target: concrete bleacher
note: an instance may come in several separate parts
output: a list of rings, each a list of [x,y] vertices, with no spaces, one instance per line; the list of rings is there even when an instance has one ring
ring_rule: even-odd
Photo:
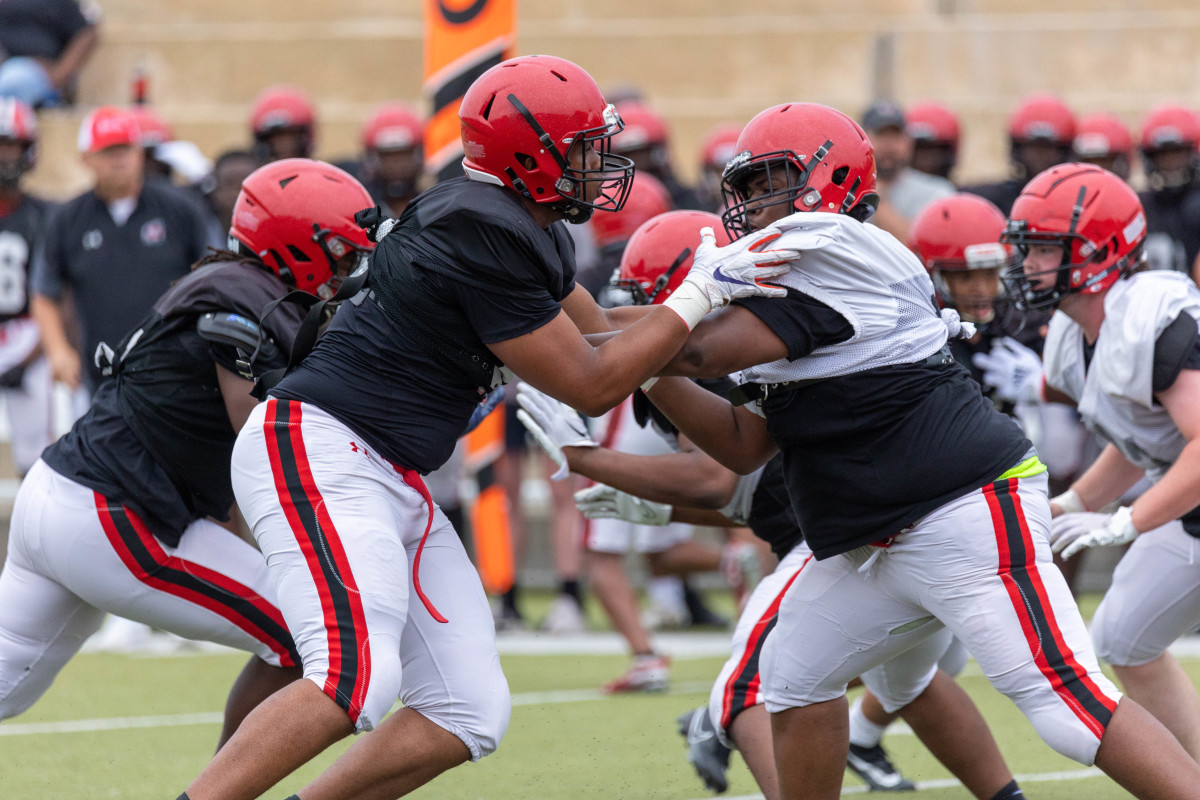
[[[936,97],[961,112],[966,129],[959,177],[972,180],[1003,173],[1006,160],[1005,117],[1021,96],[1041,89],[1059,93],[1079,111],[1110,110],[1135,127],[1147,109],[1160,101],[1177,100],[1200,108],[1200,7],[1185,0],[1077,0],[1049,5],[1035,0],[847,0],[833,5],[812,0],[765,0],[741,5],[718,0],[612,0],[602,3],[568,0],[552,3],[523,2],[518,6],[518,53],[549,52],[579,61],[605,86],[637,84],[672,123],[680,171],[691,175],[699,140],[711,125],[725,120],[744,121],[767,105],[793,99],[822,101],[856,114],[878,93],[906,102]],[[320,112],[319,155],[333,157],[355,152],[359,124],[376,103],[396,97],[421,102],[422,37],[421,4],[418,0],[350,0],[340,3],[297,0],[284,4],[262,0],[104,0],[103,40],[80,81],[78,109],[42,114],[47,143],[34,186],[62,197],[86,185],[72,150],[78,119],[89,106],[127,101],[134,68],[143,64],[151,75],[151,98],[182,137],[197,142],[208,155],[246,143],[246,116],[251,99],[267,84],[288,80],[312,92]]]

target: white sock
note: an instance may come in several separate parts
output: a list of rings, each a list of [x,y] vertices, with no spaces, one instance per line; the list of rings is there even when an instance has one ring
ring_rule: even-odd
[[[849,742],[860,747],[870,748],[879,745],[886,727],[871,722],[862,711],[863,700],[861,696],[856,699],[849,712]]]

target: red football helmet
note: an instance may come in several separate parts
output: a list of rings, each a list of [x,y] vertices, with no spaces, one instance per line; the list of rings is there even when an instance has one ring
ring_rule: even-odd
[[[1114,115],[1102,112],[1084,116],[1079,120],[1073,145],[1073,151],[1076,158],[1083,163],[1092,163],[1110,170],[1125,180],[1128,180],[1133,157],[1133,144],[1131,135],[1127,127]]]
[[[250,124],[256,142],[262,144],[273,134],[289,131],[300,131],[304,136],[304,152],[311,155],[314,143],[314,126],[315,114],[313,105],[305,93],[296,88],[287,86],[273,86],[266,89],[256,98],[251,111]]]
[[[935,201],[924,207],[912,221],[909,231],[908,245],[918,256],[930,272],[1002,268],[1008,260],[1008,249],[1000,243],[1000,238],[1006,227],[1006,217],[993,203],[979,196],[967,193],[958,193]]]
[[[140,134],[140,143],[143,148],[153,148],[162,143],[175,140],[173,131],[168,123],[156,112],[144,105],[135,105],[130,107],[130,113],[136,118]]]
[[[813,103],[789,103],[768,108],[754,117],[743,130],[736,144],[737,153],[725,169],[722,185],[726,206],[723,217],[725,227],[732,238],[738,238],[752,231],[749,215],[761,208],[786,203],[795,211],[819,211],[847,214],[864,222],[873,213],[878,203],[873,147],[862,128],[850,117],[830,107]],[[768,193],[753,198],[749,193],[751,180],[766,175]]]
[[[718,216],[711,213],[687,210],[679,210],[662,214],[642,224],[631,237],[624,251],[613,286],[630,292],[636,305],[661,304],[683,281],[692,264],[695,250],[700,245],[700,230],[704,227],[713,227],[718,247],[729,243]]]
[[[702,168],[711,168],[721,172],[737,152],[737,142],[742,130],[742,126],[735,123],[721,123],[709,131],[702,142],[700,150]]]
[[[659,114],[640,102],[628,101],[616,106],[624,126],[621,132],[614,136],[612,142],[612,152],[623,153],[648,148],[665,148],[668,141],[668,131],[665,121]]]
[[[0,140],[14,141],[25,146],[23,152],[17,163],[9,165],[0,164],[0,182],[15,183],[26,172],[32,169],[36,163],[37,147],[37,122],[33,109],[27,104],[15,98],[0,97]]]
[[[327,163],[308,159],[284,159],[262,166],[246,178],[235,203],[229,235],[231,249],[252,253],[266,263],[289,286],[323,297],[332,296],[339,261],[354,252],[363,260],[373,247],[365,232],[354,220],[355,213],[374,204],[364,187],[348,173]]]
[[[1200,117],[1186,107],[1168,103],[1151,111],[1143,124],[1140,139],[1140,147],[1143,157],[1143,167],[1152,191],[1183,191],[1192,185],[1196,176],[1198,164],[1196,149],[1200,141]],[[1181,156],[1179,152],[1186,152],[1188,157]]]
[[[1011,115],[1009,122],[1009,136],[1014,144],[1037,142],[1049,143],[1069,146],[1073,140],[1077,129],[1074,114],[1059,98],[1049,95],[1035,95],[1022,101]]]
[[[405,150],[423,147],[424,126],[416,111],[406,103],[398,102],[389,102],[380,107],[365,123],[362,132],[362,146],[365,151]]]
[[[934,102],[924,102],[912,105],[905,111],[906,132],[917,143],[948,146],[957,151],[960,140],[960,124],[956,115],[944,105]]]
[[[1017,252],[1002,277],[1009,295],[1020,310],[1055,306],[1067,295],[1079,293],[1097,293],[1110,287],[1140,261],[1147,227],[1142,205],[1136,193],[1118,176],[1094,165],[1067,163],[1052,168],[1038,175],[1027,184],[1013,206],[1008,224],[1000,241],[1014,246]],[[1030,281],[1023,263],[1030,247],[1038,244],[1059,246],[1063,252],[1061,264],[1053,269],[1055,284],[1049,288],[1037,289]]]
[[[616,211],[623,205],[630,187],[634,167],[630,159],[610,153],[611,138],[623,128],[616,109],[605,102],[592,76],[572,62],[552,56],[523,56],[497,64],[474,81],[463,98],[459,112],[464,153],[463,165],[467,178],[510,188],[530,200],[550,207],[575,224],[587,220],[595,209]],[[569,149],[576,142],[591,146],[599,157],[599,168],[573,167],[568,160]],[[594,189],[596,200],[587,199]]]
[[[672,206],[670,194],[661,182],[648,173],[640,172],[635,174],[627,200],[621,209],[615,213],[596,216],[591,219],[590,224],[596,245],[600,248],[627,242],[638,228],[648,220],[670,211]]]

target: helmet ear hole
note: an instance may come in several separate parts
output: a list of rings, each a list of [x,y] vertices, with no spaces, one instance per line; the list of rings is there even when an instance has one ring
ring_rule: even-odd
[[[831,176],[831,182],[836,185],[842,185],[846,179],[849,173],[849,167],[843,166],[834,171]]]
[[[311,260],[305,252],[294,245],[288,243],[287,247],[293,259],[298,262],[310,262]]]
[[[531,172],[536,171],[538,168],[536,159],[529,155],[521,153],[516,153],[514,155],[518,163],[526,170]]]

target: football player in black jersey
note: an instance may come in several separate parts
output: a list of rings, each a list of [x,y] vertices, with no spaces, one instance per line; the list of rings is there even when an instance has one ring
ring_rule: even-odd
[[[689,277],[664,306],[604,312],[574,280],[573,246],[562,221],[583,222],[594,212],[621,208],[632,176],[632,162],[608,153],[608,142],[622,124],[587,72],[562,58],[530,55],[505,61],[481,75],[463,96],[460,112],[466,177],[432,187],[409,203],[399,221],[364,215],[378,242],[364,293],[342,306],[314,350],[274,388],[240,434],[232,463],[236,495],[278,586],[281,609],[301,652],[306,679],[286,688],[250,715],[230,742],[187,789],[192,800],[230,800],[256,797],[331,743],[356,731],[370,731],[300,794],[307,800],[397,797],[452,767],[494,752],[509,723],[510,698],[496,652],[492,617],[478,577],[450,524],[430,498],[420,476],[444,463],[477,403],[511,374],[596,416],[614,406],[668,362],[703,315],[735,296],[779,293],[756,282],[786,272],[792,253],[767,251],[770,230],[733,248],[702,244]],[[622,328],[599,343],[584,338]],[[384,718],[399,696],[406,707]]]
[[[275,690],[299,678],[300,656],[279,610],[262,555],[214,520],[228,521],[234,497],[228,467],[235,437],[256,400],[250,395],[252,372],[283,366],[301,320],[298,306],[285,303],[259,321],[264,308],[290,291],[327,294],[338,278],[360,265],[371,245],[352,216],[370,201],[365,189],[347,173],[320,162],[297,159],[272,163],[247,178],[237,203],[229,239],[236,252],[219,252],[204,259],[157,301],[151,313],[122,342],[103,347],[102,363],[113,379],[104,382],[87,414],[34,465],[18,492],[0,587],[0,720],[20,713],[37,700],[108,612],[191,638],[219,642],[254,654],[231,692],[221,739],[224,743],[249,710]]]
[[[53,438],[52,397],[52,380],[48,363],[44,357],[37,325],[30,315],[28,288],[31,263],[49,211],[49,204],[22,191],[21,179],[36,163],[37,131],[35,114],[28,105],[14,98],[0,98],[0,393],[4,398],[9,423],[13,462],[22,477]]]
[[[1200,769],[1167,730],[1101,673],[1082,618],[1061,575],[1051,562],[1045,469],[1018,428],[992,405],[944,347],[948,338],[970,333],[951,311],[938,312],[925,268],[900,242],[862,222],[873,210],[874,165],[870,145],[860,128],[835,109],[797,102],[767,109],[747,124],[725,176],[727,228],[737,236],[769,224],[782,234],[779,242],[803,253],[799,266],[778,278],[790,290],[786,299],[748,298],[699,325],[667,372],[707,378],[742,370],[749,384],[739,394],[754,407],[735,407],[680,378],[661,380],[648,391],[651,399],[693,441],[735,472],[751,472],[780,451],[792,506],[815,556],[784,594],[775,630],[765,643],[759,662],[783,798],[838,798],[847,749],[847,680],[947,626],[961,639],[995,687],[1014,701],[1052,748],[1087,765],[1094,763],[1136,797],[1195,798]],[[994,796],[1014,797],[1011,783]]]

